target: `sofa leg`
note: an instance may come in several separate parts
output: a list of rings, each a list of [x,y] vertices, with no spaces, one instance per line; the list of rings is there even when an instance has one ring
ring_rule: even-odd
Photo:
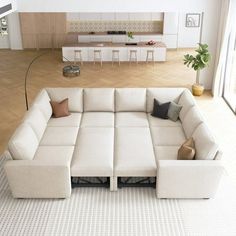
[[[117,177],[113,177],[115,176],[111,177],[110,178],[110,191],[117,191]]]

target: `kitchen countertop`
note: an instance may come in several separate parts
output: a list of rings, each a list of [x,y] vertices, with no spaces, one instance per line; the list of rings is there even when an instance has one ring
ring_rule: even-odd
[[[66,44],[62,47],[159,47],[166,48],[166,45],[162,42],[157,42],[153,45],[147,45],[147,44],[143,42],[141,43],[137,43],[137,45],[125,45],[125,43],[119,43],[101,42],[97,42],[95,43],[82,43],[70,44]]]
[[[92,34],[88,32],[68,32],[67,34],[85,35],[86,36],[97,36],[95,35],[100,36],[98,35],[104,36],[102,35],[111,36],[123,36],[128,34],[107,34],[107,32],[95,32],[95,34]],[[133,35],[153,35],[158,36],[158,35],[162,36],[163,34],[159,32],[133,32]]]

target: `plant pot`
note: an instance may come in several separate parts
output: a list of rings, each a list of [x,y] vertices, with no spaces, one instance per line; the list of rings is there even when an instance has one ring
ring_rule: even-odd
[[[199,84],[193,84],[192,87],[192,92],[194,96],[201,96],[203,94],[204,90],[204,86]]]

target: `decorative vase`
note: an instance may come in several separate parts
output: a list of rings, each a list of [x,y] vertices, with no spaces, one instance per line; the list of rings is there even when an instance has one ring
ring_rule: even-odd
[[[192,87],[192,92],[194,96],[201,96],[203,94],[204,90],[204,86],[200,84],[193,84]]]

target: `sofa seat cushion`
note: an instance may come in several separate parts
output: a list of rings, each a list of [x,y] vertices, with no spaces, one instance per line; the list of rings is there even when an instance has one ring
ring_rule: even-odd
[[[58,164],[67,165],[70,167],[71,160],[73,155],[74,147],[75,146],[39,146],[38,149],[35,154],[34,160],[41,161],[45,163],[49,162],[50,163],[55,163],[55,165],[60,165]]]
[[[146,89],[144,88],[117,88],[115,92],[115,96],[116,112],[128,111],[145,112],[146,112]]]
[[[71,146],[75,145],[78,132],[78,127],[47,127],[43,136],[40,143],[41,146],[51,146],[49,145],[56,146]]]
[[[179,146],[155,146],[154,148],[155,152],[156,160],[177,160]]]
[[[79,127],[80,125],[80,124],[82,113],[71,113],[70,115],[65,117],[55,118],[52,117],[48,122],[48,127]]]
[[[71,165],[71,175],[75,177],[78,176],[113,176],[113,163],[114,141],[114,128],[104,127],[92,127],[88,128],[82,128],[80,129]]]
[[[149,112],[148,114],[148,118],[150,127],[181,127],[182,125],[180,121],[181,120],[178,120],[175,122],[171,120],[167,119],[163,119],[155,117],[153,117]]]
[[[8,144],[8,149],[11,155],[14,160],[32,160],[38,147],[39,143],[38,139],[35,133],[32,128],[29,124],[21,124],[16,130],[10,140]]]
[[[150,132],[149,128],[139,127],[141,128],[130,128],[126,127],[122,128],[116,128],[115,133],[115,176],[156,176],[156,164]]]
[[[84,90],[84,111],[86,112],[93,111],[114,112],[114,88],[87,88],[85,89]]]
[[[117,112],[115,115],[115,126],[118,127],[149,127],[148,119],[147,118],[147,114],[144,112]]]
[[[79,88],[49,88],[45,89],[47,90],[49,96],[52,101],[60,102],[66,98],[68,98],[68,107],[70,112],[83,112],[83,89]]]
[[[193,134],[193,140],[194,138],[196,152],[195,159],[198,160],[212,160],[215,158],[216,154],[219,149],[219,147],[214,138],[211,134],[206,124],[202,123],[196,129]]]
[[[114,113],[112,112],[84,112],[82,116],[81,127],[114,127]]]
[[[182,128],[183,127],[151,127],[151,131],[153,143],[154,146],[181,146],[184,141],[186,140],[184,132]]]

